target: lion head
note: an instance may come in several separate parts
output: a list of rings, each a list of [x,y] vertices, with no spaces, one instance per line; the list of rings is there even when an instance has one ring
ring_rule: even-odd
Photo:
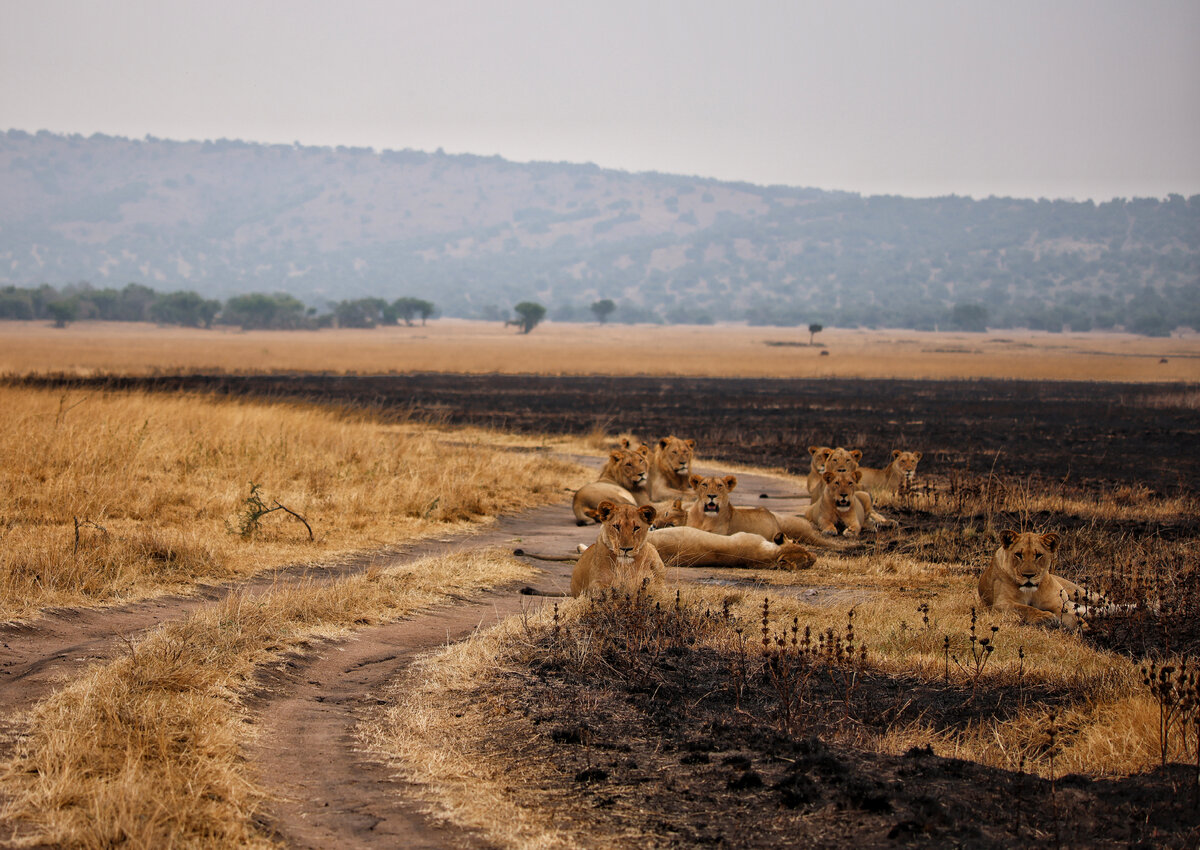
[[[833,449],[826,446],[809,446],[808,450],[811,456],[811,462],[810,471],[819,474],[825,473],[826,462]]]
[[[609,478],[629,490],[646,487],[649,467],[648,448],[644,446],[637,450],[617,449],[612,452],[601,474],[601,478]]]
[[[1003,562],[1013,581],[1019,588],[1032,592],[1037,589],[1051,572],[1055,564],[1055,555],[1060,543],[1060,536],[1053,532],[1045,533],[1023,532],[1019,533],[1011,530],[1005,530],[1000,533],[1001,547],[1005,555]]]
[[[734,475],[707,477],[693,474],[689,479],[689,486],[695,491],[696,497],[704,513],[719,514],[729,503],[729,494],[736,488],[737,480]]]
[[[646,543],[651,526],[657,514],[656,510],[651,504],[638,507],[626,504],[618,504],[605,500],[596,507],[596,515],[602,526],[596,542],[606,548],[617,563],[626,566],[632,566],[635,558]]]
[[[892,453],[893,459],[891,465],[900,475],[905,483],[910,483],[915,479],[915,475],[918,463],[922,457],[922,453],[918,451],[914,452],[904,451],[896,449]]]
[[[668,436],[659,440],[656,456],[661,466],[681,476],[686,476],[690,473],[691,465],[694,455],[695,439],[682,440],[673,436]]]
[[[825,462],[825,472],[851,472],[857,469],[863,453],[859,450],[849,450],[839,446],[831,451]]]
[[[862,476],[861,470],[837,472],[832,469],[827,469],[823,477],[825,484],[823,497],[829,501],[838,513],[846,513],[852,511],[856,503],[856,498],[855,494]]]

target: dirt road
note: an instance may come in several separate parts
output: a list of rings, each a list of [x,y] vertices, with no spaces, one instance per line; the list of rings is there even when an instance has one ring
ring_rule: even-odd
[[[368,760],[357,748],[353,730],[363,714],[377,704],[382,690],[416,655],[462,638],[507,616],[544,603],[545,597],[522,595],[516,585],[461,600],[400,621],[360,631],[347,640],[326,643],[308,654],[289,656],[260,675],[249,702],[260,728],[259,742],[248,755],[261,781],[278,800],[270,809],[269,827],[288,847],[468,847],[480,844],[473,836],[429,823],[419,812],[419,790],[398,785],[385,767]],[[433,555],[490,547],[519,548],[529,552],[568,554],[579,543],[595,540],[595,528],[578,528],[566,502],[505,517],[481,532],[448,540],[419,542],[389,550],[386,561],[376,555],[328,567],[296,566],[265,573],[245,583],[202,588],[194,595],[164,597],[116,608],[53,610],[32,623],[0,626],[0,759],[11,755],[23,713],[90,663],[117,656],[141,632],[218,602],[235,591],[254,595],[286,583],[310,579],[328,582],[366,569]],[[786,514],[805,504],[796,498],[757,502],[759,493],[795,496],[795,488],[776,479],[739,473],[742,497]],[[547,593],[568,591],[572,564],[530,560],[543,571],[532,586]],[[677,571],[679,580],[705,580],[712,573],[701,569]]]

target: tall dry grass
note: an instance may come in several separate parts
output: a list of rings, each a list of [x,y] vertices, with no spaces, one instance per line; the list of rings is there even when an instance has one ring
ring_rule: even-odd
[[[553,501],[588,479],[583,468],[532,453],[505,452],[492,444],[494,437],[478,431],[446,431],[413,423],[394,425],[314,406],[121,392],[62,392],[0,386],[0,620],[28,616],[47,606],[105,603],[187,588],[198,581],[226,580],[284,564],[336,558],[355,551],[425,535],[453,532],[511,510]],[[270,513],[248,528],[247,513],[253,483],[267,507],[278,502],[307,519],[313,534],[284,510]]]
[[[243,701],[255,670],[284,653],[449,599],[531,576],[534,570],[506,556],[487,551],[420,561],[349,578],[326,585],[298,585],[253,597],[235,595],[182,621],[162,626],[130,645],[122,658],[89,668],[81,678],[44,700],[32,713],[29,736],[20,742],[18,755],[0,768],[0,781],[10,802],[0,814],[4,830],[18,834],[21,844],[90,848],[127,847],[275,847],[257,820],[266,798],[241,754],[253,731]]]
[[[442,319],[423,327],[361,330],[273,331],[194,330],[129,323],[76,323],[63,330],[32,322],[0,322],[0,374],[145,374],[208,371],[242,372],[297,371],[371,374],[422,371],[523,374],[723,376],[727,377],[1000,378],[1056,380],[1167,381],[1200,381],[1200,336],[1157,339],[1110,333],[1071,334],[1007,331],[983,334],[830,329],[820,333],[818,346],[808,346],[808,331],[802,328],[769,328],[740,326],[636,326],[544,323],[528,336],[499,324]]]

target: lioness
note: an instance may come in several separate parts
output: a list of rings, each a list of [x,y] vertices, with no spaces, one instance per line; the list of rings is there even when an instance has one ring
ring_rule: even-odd
[[[635,582],[647,577],[653,580],[661,580],[665,573],[663,561],[648,537],[656,512],[653,506],[636,506],[603,501],[596,507],[601,520],[601,528],[596,541],[581,554],[572,574],[571,595],[576,596],[593,589],[613,586],[620,583]]]
[[[822,471],[816,477],[814,482],[810,471],[810,481],[809,492],[812,502],[817,503],[825,482],[823,476],[827,471],[842,472],[852,472],[860,467],[858,463],[863,453],[859,450],[848,450],[841,446],[830,450],[822,465]]]
[[[913,483],[918,463],[923,455],[920,451],[913,452],[896,449],[892,453],[892,461],[883,469],[860,467],[863,474],[861,484],[865,489],[875,492],[895,492],[902,487],[909,487]]]
[[[690,567],[703,565],[732,567],[771,568],[790,570],[807,569],[815,562],[814,556],[805,547],[787,540],[781,533],[775,542],[756,534],[744,532],[729,535],[721,535],[684,526],[655,528],[648,537],[665,562],[673,566]]]
[[[646,487],[649,463],[649,448],[643,445],[638,450],[626,449],[615,449],[611,454],[597,481],[585,485],[576,492],[572,506],[577,525],[586,525],[595,508],[604,500],[627,504],[638,505],[645,503]]]
[[[808,450],[811,456],[810,465],[810,470],[807,477],[807,487],[811,498],[814,502],[818,496],[817,491],[823,483],[820,477],[824,474],[826,462],[833,449],[827,446],[809,446]]]
[[[977,593],[984,605],[1003,611],[1014,611],[1023,622],[1071,628],[1086,627],[1086,616],[1108,613],[1113,609],[1101,595],[1085,590],[1072,582],[1052,573],[1061,537],[1056,533],[1017,532],[1006,530],[1000,533],[1001,545],[996,551],[991,563],[980,576]]]
[[[836,535],[843,529],[846,537],[854,537],[860,534],[864,526],[873,531],[875,526],[872,516],[870,495],[858,489],[862,471],[856,469],[852,472],[837,472],[828,468],[822,477],[824,482],[820,498],[809,507],[805,515],[823,534]]]
[[[689,486],[688,479],[691,473],[691,465],[694,455],[695,439],[680,440],[672,435],[659,440],[651,458],[650,464],[648,489],[651,501],[659,501],[688,496]]]
[[[688,481],[696,495],[696,500],[686,512],[683,523],[673,522],[702,530],[725,535],[748,531],[773,541],[781,532],[794,541],[803,541],[827,548],[833,546],[817,532],[805,517],[780,517],[767,509],[758,507],[733,506],[729,495],[737,487],[737,478],[733,475],[710,477],[692,475]]]

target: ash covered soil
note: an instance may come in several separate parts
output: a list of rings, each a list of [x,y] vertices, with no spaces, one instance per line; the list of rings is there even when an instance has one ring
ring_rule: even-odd
[[[1174,402],[1190,388],[1177,384],[1131,384],[1084,382],[736,379],[636,377],[564,377],[432,374],[364,376],[290,375],[195,375],[135,378],[69,379],[66,383],[301,399],[357,406],[528,433],[586,433],[598,427],[610,433],[630,432],[648,441],[669,434],[696,439],[701,457],[807,472],[809,445],[847,445],[864,450],[864,464],[883,466],[894,447],[924,451],[922,475],[957,471],[1037,478],[1090,487],[1138,483],[1166,495],[1193,490],[1200,471],[1200,414]],[[63,380],[41,379],[61,386]]]

